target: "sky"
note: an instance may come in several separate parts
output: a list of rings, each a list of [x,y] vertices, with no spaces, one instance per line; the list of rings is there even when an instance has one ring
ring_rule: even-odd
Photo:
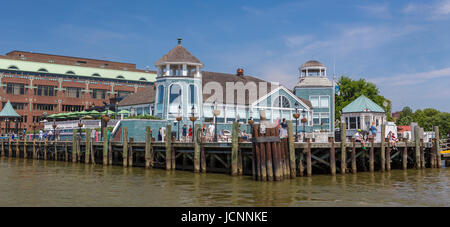
[[[149,68],[155,70],[154,63],[177,44],[177,38],[183,38],[183,46],[203,62],[205,71],[235,73],[238,67],[244,68],[246,74],[262,78],[272,82],[279,82],[291,90],[299,80],[298,68],[308,60],[317,60],[328,66],[328,74],[339,76],[345,75],[353,79],[363,78],[376,84],[381,94],[392,101],[393,111],[401,110],[405,105],[414,109],[435,108],[450,113],[450,0],[404,1],[332,0],[328,1],[314,0],[190,0],[141,1],[97,0],[58,1],[50,0],[32,1],[18,0],[4,2],[0,24],[0,55],[10,51],[17,50],[136,63],[140,69]]]

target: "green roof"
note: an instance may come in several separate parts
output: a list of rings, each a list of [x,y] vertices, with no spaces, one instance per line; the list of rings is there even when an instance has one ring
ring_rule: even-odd
[[[342,113],[346,113],[365,112],[374,112],[385,113],[384,109],[368,98],[366,96],[362,95],[351,103],[342,109]]]
[[[9,100],[8,101],[0,113],[0,117],[20,117],[19,113],[18,115],[17,113],[12,106]]]

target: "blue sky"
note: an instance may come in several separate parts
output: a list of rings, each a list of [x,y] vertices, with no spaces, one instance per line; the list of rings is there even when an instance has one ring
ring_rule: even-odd
[[[153,63],[175,46],[177,37],[183,38],[183,45],[203,62],[207,71],[234,73],[237,67],[243,67],[248,75],[254,75],[270,81],[278,81],[292,90],[298,80],[298,67],[309,59],[319,60],[328,66],[329,74],[346,75],[355,79],[364,78],[377,84],[382,94],[393,101],[393,110],[399,110],[407,104],[414,109],[431,107],[450,112],[450,0],[412,1],[393,1],[335,0],[331,1],[309,0],[300,1],[238,0],[218,0],[116,1],[112,0],[70,1],[16,1],[4,2],[2,12],[0,44],[0,53],[4,54],[12,50],[20,50],[136,63],[139,68],[154,67]]]

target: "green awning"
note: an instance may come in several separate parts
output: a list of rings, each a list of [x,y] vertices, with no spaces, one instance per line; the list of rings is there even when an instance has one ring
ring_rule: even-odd
[[[127,110],[122,110],[117,113],[119,114],[130,114],[131,112]]]
[[[110,110],[102,112],[102,114],[111,115],[115,114],[115,112]]]
[[[94,110],[89,112],[88,111],[89,115],[94,116],[101,115],[101,113],[97,111]]]

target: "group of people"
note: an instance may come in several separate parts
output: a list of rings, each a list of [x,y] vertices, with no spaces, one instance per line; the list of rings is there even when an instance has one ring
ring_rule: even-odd
[[[369,133],[367,137],[364,136],[361,129],[359,129],[355,132],[354,136],[355,142],[358,142],[362,144],[362,148],[365,149],[366,149],[366,139],[371,139],[373,138],[375,140],[377,133],[378,130],[374,123],[374,121],[369,129]],[[394,132],[390,131],[389,132],[386,138],[389,140],[390,146],[391,146],[393,150],[397,150],[397,146],[398,139]]]

